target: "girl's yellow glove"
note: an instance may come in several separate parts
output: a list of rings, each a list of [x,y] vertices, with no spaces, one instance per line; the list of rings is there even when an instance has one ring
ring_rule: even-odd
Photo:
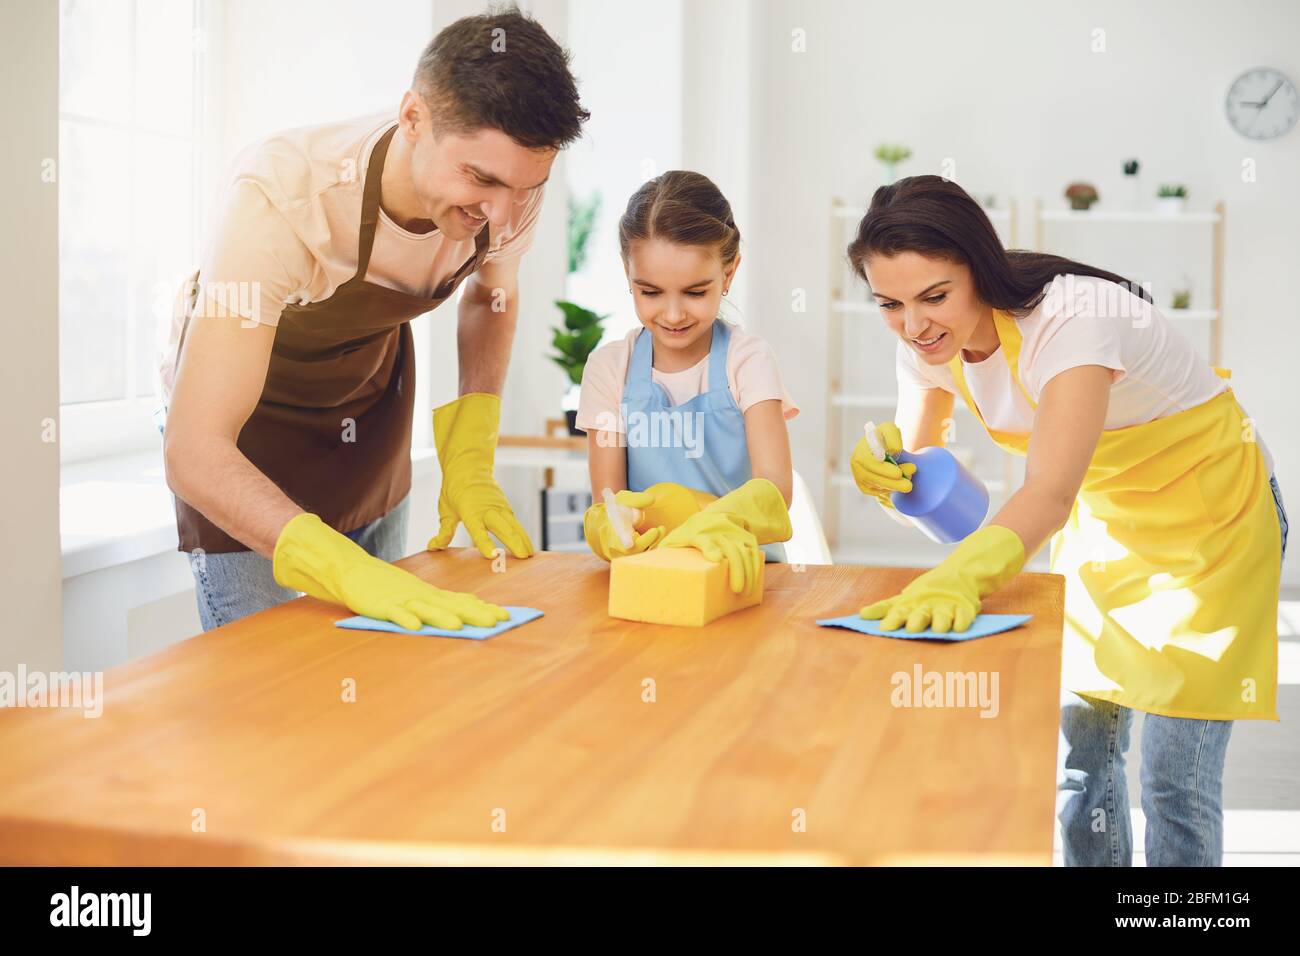
[[[448,629],[459,629],[463,623],[487,628],[508,619],[510,614],[501,607],[480,600],[471,594],[443,590],[402,569],[373,556],[349,538],[328,526],[315,514],[303,512],[286,523],[277,540],[273,555],[273,576],[278,585],[307,593],[323,600],[344,605],[356,614],[392,622],[413,631],[425,624]]]
[[[788,510],[780,490],[768,479],[753,478],[740,487],[710,503],[663,538],[660,547],[694,547],[712,562],[727,561],[731,591],[746,594],[755,587],[765,557],[759,545],[789,540],[792,534]]]
[[[588,508],[584,516],[584,535],[589,546],[596,555],[606,561],[619,557],[641,553],[655,547],[666,533],[666,529],[661,526],[651,527],[644,531],[633,530],[633,542],[631,547],[626,547],[619,538],[610,520],[604,503],[597,503]],[[642,509],[649,499],[646,492],[633,492],[625,490],[615,493],[615,502],[621,506]]]
[[[935,568],[917,577],[897,595],[864,607],[860,611],[860,618],[881,621],[880,629],[888,631],[902,629],[913,632],[929,629],[939,632],[967,630],[980,610],[982,598],[996,591],[1020,572],[1026,559],[1023,543],[1015,532],[1003,526],[989,525],[971,534]]]

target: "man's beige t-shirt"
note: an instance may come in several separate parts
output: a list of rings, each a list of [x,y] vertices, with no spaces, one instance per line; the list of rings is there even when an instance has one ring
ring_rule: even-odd
[[[376,141],[397,122],[390,112],[278,133],[245,148],[238,157],[199,270],[204,314],[237,314],[245,320],[276,326],[285,304],[323,301],[356,273],[362,197],[369,159]],[[439,230],[416,234],[398,226],[381,208],[366,280],[425,298],[474,254],[475,240],[448,241]],[[513,209],[509,226],[492,235],[485,262],[517,258],[530,247],[544,191],[540,188]],[[175,378],[176,354],[185,314],[185,292],[182,288],[173,309],[167,343],[160,356],[159,375],[164,402],[169,402]]]

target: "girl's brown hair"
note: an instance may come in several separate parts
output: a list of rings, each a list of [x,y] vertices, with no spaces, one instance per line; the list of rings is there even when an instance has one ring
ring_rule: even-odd
[[[730,204],[711,180],[696,172],[673,170],[647,181],[631,197],[619,225],[619,240],[622,257],[627,261],[631,242],[657,238],[676,244],[713,247],[725,266],[734,261],[739,253],[740,233],[735,223]]]

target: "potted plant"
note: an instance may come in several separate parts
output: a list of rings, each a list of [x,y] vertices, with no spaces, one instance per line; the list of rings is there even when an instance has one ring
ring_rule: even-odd
[[[571,435],[582,435],[576,426],[581,381],[586,359],[598,344],[602,336],[601,324],[608,315],[601,315],[567,300],[556,300],[564,316],[564,327],[553,327],[553,344],[558,353],[549,357],[565,371],[569,383],[560,404]],[[601,206],[600,193],[594,192],[585,199],[575,198],[571,192],[568,199],[567,272],[571,276],[581,271],[586,263],[589,244]],[[572,278],[569,283],[571,292],[574,284]]]
[[[1067,188],[1064,194],[1070,204],[1070,209],[1078,211],[1087,211],[1091,205],[1099,199],[1099,195],[1095,187],[1085,182],[1073,182]]]
[[[1185,186],[1178,184],[1161,184],[1157,192],[1157,208],[1161,214],[1173,216],[1181,214],[1184,210],[1187,193]]]
[[[1136,157],[1124,161],[1122,165],[1123,174],[1130,183],[1130,193],[1133,209],[1138,210],[1141,206],[1140,163]]]
[[[1171,309],[1176,310],[1185,310],[1190,308],[1192,295],[1191,290],[1191,281],[1189,276],[1183,275],[1183,284],[1172,292],[1171,303]]]
[[[594,192],[585,200],[575,199],[571,193],[568,198],[568,233],[567,237],[568,257],[568,273],[572,274],[581,270],[586,260],[588,243],[594,230],[595,222],[600,210],[601,200],[599,193]]]
[[[881,144],[874,152],[875,158],[884,164],[884,182],[886,186],[895,182],[897,164],[909,158],[913,154],[909,147],[898,144]]]
[[[599,315],[588,309],[564,300],[556,300],[555,305],[563,312],[564,327],[552,327],[553,335],[552,344],[557,353],[548,357],[564,370],[569,380],[569,385],[562,404],[570,435],[582,435],[576,426],[576,418],[580,388],[586,360],[599,344],[603,334],[602,323],[609,315]]]

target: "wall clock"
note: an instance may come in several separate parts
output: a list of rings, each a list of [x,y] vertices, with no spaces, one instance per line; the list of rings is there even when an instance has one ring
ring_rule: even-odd
[[[1295,126],[1300,113],[1300,97],[1294,84],[1279,70],[1268,67],[1257,67],[1244,72],[1233,81],[1227,93],[1225,108],[1228,120],[1235,130],[1245,137],[1255,140],[1271,140],[1283,136]]]

